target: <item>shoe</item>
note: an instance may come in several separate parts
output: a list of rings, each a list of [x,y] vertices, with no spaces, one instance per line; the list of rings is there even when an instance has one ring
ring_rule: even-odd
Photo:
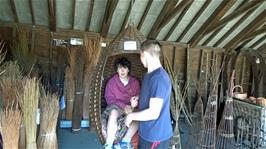
[[[121,149],[134,149],[130,142],[122,142],[122,141],[118,144],[120,144]]]
[[[109,144],[106,144],[102,147],[105,149],[113,149],[113,146]]]

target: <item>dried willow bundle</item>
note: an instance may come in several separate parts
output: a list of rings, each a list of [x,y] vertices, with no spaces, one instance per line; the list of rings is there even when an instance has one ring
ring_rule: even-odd
[[[17,107],[17,105],[14,109],[12,105],[11,107],[7,108],[0,112],[0,131],[2,136],[3,142],[3,148],[6,149],[18,149],[19,134],[19,130],[21,122],[22,116],[20,111]]]
[[[65,79],[64,92],[66,100],[66,119],[68,120],[72,120],[73,106],[75,94],[75,83],[74,79],[75,73],[75,64],[77,52],[76,50],[72,50],[68,49],[68,62],[69,64],[65,70]]]
[[[37,148],[36,143],[36,130],[37,132],[36,117],[39,99],[40,94],[39,89],[39,83],[37,79],[35,78],[29,79],[31,78],[24,78],[23,81],[23,94],[22,92],[20,103],[24,118],[24,122],[26,131],[26,148],[29,149],[35,149]]]
[[[58,147],[56,132],[56,128],[57,120],[59,112],[59,108],[58,95],[47,93],[45,93],[43,97],[42,97],[40,101],[41,109],[41,118],[40,129],[37,142],[38,149],[57,149]]]

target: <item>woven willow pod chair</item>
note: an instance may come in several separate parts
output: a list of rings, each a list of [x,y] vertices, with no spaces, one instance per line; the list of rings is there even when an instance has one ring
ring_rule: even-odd
[[[131,63],[131,68],[130,75],[136,78],[141,82],[143,76],[146,70],[142,65],[140,59],[140,55],[138,50],[132,51],[127,51],[123,50],[123,42],[132,40],[137,41],[137,47],[139,48],[142,41],[144,41],[144,36],[133,26],[128,26],[122,33],[117,36],[103,52],[96,67],[96,71],[95,73],[90,91],[90,102],[89,106],[90,114],[90,129],[96,131],[96,132],[102,144],[106,141],[102,133],[101,117],[101,113],[105,108],[107,104],[105,100],[104,95],[106,84],[109,78],[113,76],[116,72],[114,64],[117,59],[123,57],[127,58]]]

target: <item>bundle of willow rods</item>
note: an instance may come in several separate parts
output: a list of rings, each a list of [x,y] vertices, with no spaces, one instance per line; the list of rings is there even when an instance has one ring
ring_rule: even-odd
[[[3,109],[4,110],[0,112],[0,132],[2,136],[3,142],[3,148],[6,149],[18,149],[19,135],[19,130],[21,122],[22,116],[20,111],[18,108],[18,106],[14,107],[15,106],[10,106],[10,107]]]
[[[24,122],[26,131],[26,148],[29,149],[35,149],[37,148],[36,141],[36,133],[37,129],[36,118],[37,111],[40,93],[39,90],[39,83],[37,79],[35,78],[29,79],[31,78],[24,78],[23,81],[23,94],[22,92],[20,103],[24,118]]]
[[[40,129],[38,137],[37,142],[38,149],[57,149],[58,147],[56,132],[56,128],[57,120],[59,113],[59,106],[58,95],[48,93],[44,93],[43,96],[40,101],[41,111],[41,118]]]

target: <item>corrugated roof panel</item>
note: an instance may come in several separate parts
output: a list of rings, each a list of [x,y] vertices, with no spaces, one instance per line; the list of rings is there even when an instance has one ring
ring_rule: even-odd
[[[167,0],[156,0],[155,2],[154,0],[147,15],[146,19],[145,19],[143,24],[141,28],[142,29],[140,29],[144,36],[147,36],[152,28],[152,27],[154,24],[157,18],[162,10],[163,7],[166,1]]]
[[[263,11],[264,11],[266,7],[265,8],[266,0],[260,7],[259,5],[259,9],[258,7],[245,21],[243,21],[241,25],[236,29],[221,43],[219,47],[222,47],[226,45],[226,43],[227,43],[231,40],[239,33],[251,22]]]
[[[135,0],[134,6],[133,6],[131,14],[130,13],[129,23],[133,23],[136,26],[138,26],[143,15],[149,0]]]
[[[73,3],[75,1],[58,0],[56,0],[56,25],[58,28],[71,29],[72,27],[73,16],[72,18]]]
[[[36,25],[50,26],[49,25],[48,9],[48,2],[45,0],[32,0],[32,3],[35,17],[35,21]]]
[[[74,29],[79,30],[80,30],[84,31],[86,28],[87,22],[88,22],[87,18],[88,20],[88,15],[90,10],[91,0],[76,0],[75,13],[74,22],[75,20],[74,25]]]
[[[266,33],[262,34],[261,34],[257,36],[253,39],[247,44],[246,43],[245,47],[248,47],[255,43],[256,41],[260,39],[264,36],[266,35]]]
[[[265,39],[264,41],[259,44],[258,45],[254,47],[254,49],[258,49],[260,47],[264,44],[266,43]]]
[[[112,35],[114,35],[119,34],[120,30],[126,15],[128,9],[131,2],[130,0],[120,0],[118,3],[113,15],[113,16],[110,26],[108,33]]]
[[[187,43],[200,28],[203,24],[211,15],[220,4],[221,2],[222,4],[222,1],[214,0],[213,0],[202,14],[197,20],[194,24],[189,30],[188,32],[181,41],[182,42]]]
[[[31,15],[29,4],[29,1],[27,0],[15,0],[14,3],[15,1],[15,5],[17,13],[19,20],[20,23],[31,24],[32,24]]]
[[[237,10],[235,9],[238,7],[239,7],[242,2],[245,1],[246,4],[247,2],[247,0],[237,0],[233,6],[228,10],[222,18],[223,18],[232,13]]]
[[[172,34],[169,39],[169,41],[176,41],[177,39],[181,34],[186,27],[192,20],[193,18],[197,13],[205,2],[204,0],[195,0],[192,4],[190,8],[188,9],[188,13],[185,14],[183,18],[180,22],[179,24]]]
[[[92,17],[91,23],[90,30],[96,32],[100,32],[102,25],[102,23],[104,15],[107,2],[107,0],[95,0],[94,5]]]
[[[198,45],[202,45],[212,34],[214,31],[212,31],[212,32],[206,35],[199,41]]]
[[[9,22],[14,21],[14,17],[11,9],[9,0],[1,0],[0,11],[1,12],[0,15],[0,20],[2,21]]]

